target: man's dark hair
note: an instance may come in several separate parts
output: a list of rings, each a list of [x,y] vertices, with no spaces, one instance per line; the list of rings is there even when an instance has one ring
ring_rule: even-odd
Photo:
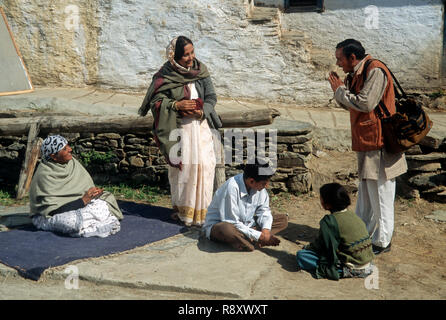
[[[177,62],[183,57],[184,53],[184,48],[187,44],[191,44],[193,45],[192,41],[186,37],[182,36],[179,36],[176,42],[174,58]]]
[[[361,43],[358,41],[354,39],[347,39],[337,44],[336,49],[338,49],[342,48],[343,53],[346,58],[350,58],[351,54],[355,54],[355,55],[358,60],[362,60],[366,55],[365,50]]]
[[[273,174],[269,175],[261,174],[259,174],[261,168],[269,169],[269,165],[268,163],[262,164],[260,164],[256,162],[255,164],[246,164],[244,168],[243,177],[245,179],[252,178],[257,182],[269,180],[272,176]]]
[[[347,191],[344,187],[337,183],[331,183],[323,185],[320,189],[320,195],[324,203],[330,206],[330,212],[334,212],[341,211],[347,208],[351,203],[349,195]]]

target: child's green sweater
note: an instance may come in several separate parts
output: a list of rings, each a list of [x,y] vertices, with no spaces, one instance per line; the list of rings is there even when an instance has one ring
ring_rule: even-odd
[[[352,263],[356,265],[363,265],[371,261],[374,257],[371,241],[369,234],[364,223],[356,214],[349,210],[345,210],[327,215],[320,221],[320,226],[319,235],[315,241],[311,243],[308,249],[312,250],[319,254],[321,257],[317,273],[320,277],[325,277],[332,278],[337,276],[336,268],[337,262],[346,263]]]

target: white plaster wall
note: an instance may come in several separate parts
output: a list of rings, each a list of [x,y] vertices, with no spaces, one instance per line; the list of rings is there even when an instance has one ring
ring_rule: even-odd
[[[393,70],[406,88],[421,89],[439,86],[442,48],[442,1],[396,0],[390,5],[385,1],[361,1],[326,0],[324,13],[306,12],[281,14],[282,29],[303,32],[310,43],[285,44],[277,37],[265,35],[269,29],[262,25],[255,25],[247,21],[246,8],[249,0],[194,0],[188,1],[166,0],[162,1],[152,0],[104,0],[99,3],[99,23],[100,27],[98,79],[100,84],[114,88],[127,88],[143,90],[149,85],[151,77],[165,61],[165,47],[174,36],[185,35],[195,43],[197,57],[209,66],[218,95],[225,96],[287,102],[313,106],[327,103],[332,95],[324,74],[334,67],[334,49],[337,43],[351,36],[360,40],[370,54],[385,61]],[[376,12],[370,11],[370,5],[377,6],[378,21],[371,16]]]
[[[220,95],[266,98],[265,86],[275,87],[274,82],[280,78],[280,70],[284,67],[281,56],[267,49],[271,46],[265,40],[258,27],[250,24],[246,19],[245,1],[235,0],[182,1],[168,0],[160,2],[156,1],[138,0],[127,2],[116,0],[108,2],[109,10],[103,10],[100,14],[101,35],[99,39],[100,45],[99,74],[100,83],[114,87],[132,87],[143,88],[147,87],[153,74],[165,63],[165,48],[173,37],[184,34],[194,42],[197,58],[203,61],[209,68]]]
[[[361,41],[369,53],[385,61],[396,73],[405,87],[430,89],[439,85],[443,38],[442,0],[396,0],[390,5],[385,1],[367,1],[325,0],[325,12],[280,13],[277,20],[264,24],[251,23],[247,14],[248,0],[124,0],[42,1],[0,0],[6,11],[34,83],[45,85],[79,86],[92,84],[108,88],[145,91],[153,76],[165,61],[165,48],[172,38],[184,34],[194,42],[197,57],[209,67],[218,96],[287,102],[309,106],[325,105],[332,96],[331,90],[325,78],[328,71],[334,67],[334,49],[337,43],[351,36]],[[80,24],[77,32],[66,30],[64,8],[73,3],[80,7]],[[379,12],[379,24],[377,29],[367,28],[365,24],[370,14],[364,10],[369,5],[377,5]],[[54,9],[48,13],[48,5]]]
[[[441,0],[421,0],[369,1],[325,0],[325,13],[308,12],[284,14],[282,18],[283,28],[302,30],[311,37],[313,46],[321,49],[330,50],[334,53],[336,44],[347,38],[355,38],[361,42],[369,54],[384,61],[394,72],[404,87],[413,89],[439,86],[440,76],[443,39],[443,5]]]
[[[101,33],[99,37],[99,84],[115,88],[129,88],[145,89],[150,83],[151,77],[165,61],[165,48],[172,38],[179,35],[185,35],[194,42],[197,58],[203,61],[209,67],[218,95],[263,100],[297,102],[303,104],[317,104],[326,89],[326,83],[312,77],[312,65],[296,58],[292,65],[282,53],[282,46],[278,35],[266,36],[264,32],[271,29],[262,25],[256,25],[247,21],[246,10],[248,1],[232,0],[184,1],[166,0],[161,3],[157,1],[137,0],[129,2],[114,0],[99,3]],[[322,96],[326,101],[326,92]]]

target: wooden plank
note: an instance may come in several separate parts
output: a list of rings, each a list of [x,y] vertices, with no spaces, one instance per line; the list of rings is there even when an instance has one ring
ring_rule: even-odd
[[[33,143],[33,147],[32,147],[30,160],[28,163],[28,169],[27,176],[25,182],[24,188],[25,196],[29,191],[29,190],[32,179],[36,165],[40,156],[40,149],[43,142],[43,138],[39,138]]]
[[[242,112],[235,112],[221,113],[220,117],[223,124],[223,128],[236,128],[251,127],[272,124],[275,117],[280,116],[280,112],[275,109],[259,109],[257,110],[253,110]]]
[[[22,199],[25,195],[28,190],[34,171],[40,153],[39,152],[41,141],[41,139],[37,138],[39,131],[39,127],[38,123],[31,124],[31,126],[29,131],[25,159],[22,164],[22,168],[20,173],[17,190],[17,199]]]
[[[16,118],[0,119],[0,135],[20,135],[26,133],[34,123],[40,123],[40,131],[41,135],[46,135],[51,132],[55,133],[68,132],[90,132],[94,133],[117,132],[146,132],[151,130],[153,121],[152,117],[143,117],[135,116],[131,117],[113,116],[74,116],[70,117],[64,116],[45,116],[47,117],[30,118],[26,117]]]
[[[215,169],[214,184],[214,188],[213,192],[215,193],[220,186],[226,181],[225,169],[224,152],[224,144],[222,143],[218,143],[218,147],[220,148],[220,154],[217,154],[216,157],[217,161]]]
[[[39,123],[41,135],[45,135],[51,132],[55,133],[80,132],[103,133],[109,132],[124,133],[132,132],[137,133],[143,133],[150,132],[152,128],[153,120],[151,116],[142,117],[138,116],[95,116],[74,116],[70,117],[64,116],[49,116],[34,118],[23,117],[19,118],[14,118],[0,119],[0,135],[19,135],[27,133],[33,124]],[[248,127],[272,124],[274,118],[281,114],[275,109],[261,109],[247,112],[232,112],[224,113],[220,115],[223,124],[223,128],[238,127]]]

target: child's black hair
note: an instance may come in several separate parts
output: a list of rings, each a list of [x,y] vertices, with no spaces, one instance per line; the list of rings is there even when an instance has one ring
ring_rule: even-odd
[[[324,203],[330,206],[330,212],[334,212],[341,211],[347,208],[351,203],[349,195],[347,191],[343,186],[338,183],[330,183],[323,185],[320,189],[320,195]]]

